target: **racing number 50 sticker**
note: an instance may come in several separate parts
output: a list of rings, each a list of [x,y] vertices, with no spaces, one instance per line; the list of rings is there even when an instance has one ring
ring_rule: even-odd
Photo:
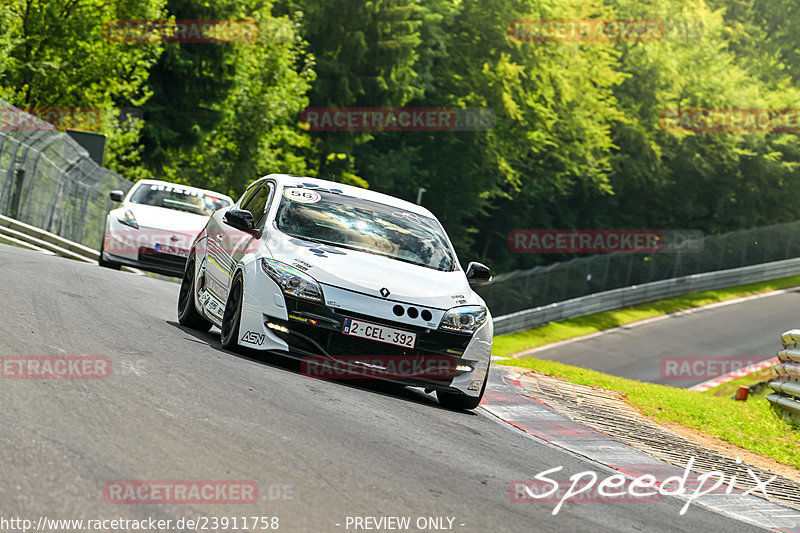
[[[283,195],[287,198],[294,201],[302,203],[316,203],[321,199],[321,195],[315,191],[302,188],[291,188],[284,190]]]

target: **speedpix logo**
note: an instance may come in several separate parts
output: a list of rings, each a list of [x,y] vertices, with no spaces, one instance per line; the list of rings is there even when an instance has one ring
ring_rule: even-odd
[[[659,480],[652,473],[630,478],[622,474],[614,474],[604,479],[600,479],[597,473],[591,470],[577,473],[564,480],[551,479],[549,475],[560,471],[564,468],[560,466],[538,473],[533,480],[514,480],[509,485],[508,490],[510,501],[517,503],[557,503],[552,512],[556,516],[566,502],[602,503],[645,502],[659,501],[662,496],[687,496],[686,501],[678,514],[684,515],[692,503],[702,496],[710,494],[731,494],[735,489],[737,479],[736,475],[728,476],[719,471],[711,471],[696,475],[691,472],[696,458],[691,456],[682,475],[676,475]],[[747,473],[750,478],[742,482],[750,487],[742,495],[759,492],[768,500],[767,485],[777,478],[777,474],[765,480],[760,478],[758,473],[748,468]]]

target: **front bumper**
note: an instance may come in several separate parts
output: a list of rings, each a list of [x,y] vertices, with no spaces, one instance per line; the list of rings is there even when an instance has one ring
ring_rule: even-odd
[[[104,236],[103,249],[103,260],[164,275],[181,277],[184,272],[188,254],[187,242],[191,243],[193,236],[173,232],[148,228],[135,229],[126,226],[110,216]]]
[[[151,249],[143,249],[138,249],[136,259],[132,259],[128,257],[120,257],[104,252],[103,257],[106,261],[117,263],[133,268],[172,277],[182,277],[184,273],[187,258],[168,254],[161,254]]]
[[[264,325],[274,334],[288,345],[289,353],[301,359],[304,374],[325,378],[340,379],[383,379],[408,385],[477,395],[488,367],[488,356],[483,361],[471,347],[475,335],[454,333],[377,318],[369,315],[328,307],[324,305],[284,296],[287,319],[265,316]],[[348,318],[415,333],[417,337],[414,348],[403,347],[344,334],[342,330]]]

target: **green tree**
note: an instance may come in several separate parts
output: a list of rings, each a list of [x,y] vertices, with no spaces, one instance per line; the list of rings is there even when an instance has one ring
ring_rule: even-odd
[[[367,2],[354,2],[350,0],[307,0],[298,2],[283,2],[276,4],[276,11],[284,13],[302,12],[302,31],[315,60],[316,79],[309,96],[311,107],[400,107],[423,92],[417,85],[415,66],[418,56],[417,48],[420,44],[420,3],[416,0],[375,0]],[[350,157],[355,147],[371,140],[372,134],[360,132],[314,132],[313,136],[317,158],[311,165],[317,167],[320,177],[366,186],[353,171],[354,160]]]
[[[138,151],[136,144],[138,126],[134,121],[123,126],[116,122],[118,103],[122,100],[138,106],[150,96],[145,83],[150,68],[158,58],[162,49],[160,43],[136,45],[107,39],[106,26],[116,20],[159,19],[165,16],[163,0],[105,2],[101,0],[6,0],[0,13],[0,95],[20,108],[88,108],[100,110],[104,118],[101,132],[110,135],[105,163],[113,169],[124,171],[126,166],[137,161]]]
[[[218,124],[204,134],[200,141],[179,151],[179,163],[173,170],[175,179],[228,192],[236,197],[252,180],[269,173],[307,173],[306,160],[312,158],[313,151],[310,136],[298,127],[296,117],[308,102],[306,95],[314,76],[312,59],[304,52],[305,44],[298,34],[297,25],[285,17],[272,17],[269,6],[261,2],[253,2],[246,15],[257,23],[259,30],[258,42],[240,44],[235,48],[232,59],[234,70],[230,77],[232,89],[224,100],[210,109],[221,116]]]

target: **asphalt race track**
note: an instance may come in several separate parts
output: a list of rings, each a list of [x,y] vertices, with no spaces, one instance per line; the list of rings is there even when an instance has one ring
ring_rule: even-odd
[[[662,358],[720,358],[729,362],[736,358],[764,360],[774,356],[781,347],[780,336],[783,332],[800,326],[800,289],[794,289],[783,293],[678,314],[644,324],[615,329],[603,334],[534,351],[530,356],[596,370],[621,377],[679,387],[688,387],[707,380],[699,377],[684,380],[666,379],[667,373],[661,363]]]
[[[668,496],[656,503],[568,504],[554,517],[552,504],[511,503],[508,483],[562,465],[563,478],[582,471],[610,472],[584,459],[526,435],[479,409],[472,413],[448,411],[420,391],[384,385],[364,387],[303,377],[294,362],[252,359],[221,350],[217,330],[202,335],[179,327],[175,320],[178,285],[0,245],[0,355],[96,355],[110,357],[113,371],[107,379],[0,379],[0,517],[78,519],[262,516],[279,517],[281,532],[345,531],[346,516],[454,517],[453,530],[480,533],[551,531],[742,531],[754,528],[695,505],[682,517],[678,513],[683,501]],[[157,505],[106,503],[104,485],[113,480],[254,480],[259,486],[259,501],[254,504]],[[760,317],[753,330],[774,329],[765,337],[776,342],[781,311]],[[734,346],[748,330],[731,332]],[[693,342],[672,337],[676,345]]]

